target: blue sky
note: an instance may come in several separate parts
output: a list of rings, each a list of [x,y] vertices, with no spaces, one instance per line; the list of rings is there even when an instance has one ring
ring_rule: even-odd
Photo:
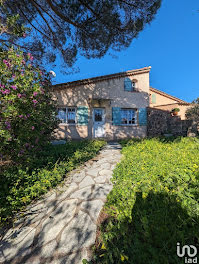
[[[55,68],[56,76],[53,83],[60,83],[98,76],[139,68],[147,66],[152,66],[150,77],[150,85],[153,87],[190,102],[199,96],[199,0],[163,0],[162,5],[152,23],[146,27],[132,43],[130,47],[119,53],[112,53],[118,57],[116,58],[108,54],[104,57],[100,59],[93,59],[89,60],[82,57],[79,57],[75,65],[76,68],[79,68],[79,72],[73,74],[65,75],[61,74],[59,67]]]

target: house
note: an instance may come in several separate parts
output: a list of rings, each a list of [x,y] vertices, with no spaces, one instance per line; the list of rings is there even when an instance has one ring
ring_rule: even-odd
[[[115,140],[130,137],[143,137],[147,136],[147,109],[149,106],[158,107],[169,104],[171,98],[171,103],[179,104],[185,101],[180,102],[176,100],[172,101],[173,97],[165,94],[149,86],[149,76],[151,67],[144,67],[144,68],[102,76],[54,85],[52,87],[52,91],[53,99],[57,101],[58,105],[58,117],[60,121],[59,126],[55,132],[56,138],[61,139],[67,138],[70,139],[95,138],[105,138],[109,140]],[[162,95],[164,99],[158,98]]]
[[[181,119],[184,120],[186,119],[185,114],[186,110],[191,106],[191,104],[178,98],[177,98],[166,93],[151,87],[149,89],[150,103],[150,107],[153,107],[159,109],[170,111],[175,108],[179,108],[180,110],[179,114],[178,114]]]

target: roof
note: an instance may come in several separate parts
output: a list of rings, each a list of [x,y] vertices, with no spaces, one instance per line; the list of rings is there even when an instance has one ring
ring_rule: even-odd
[[[168,94],[152,87],[150,87],[150,91],[157,93],[168,98],[175,100],[177,103],[185,105],[189,105],[191,104],[187,102],[178,98]]]
[[[57,84],[52,86],[54,88],[62,88],[63,85],[64,87],[64,88],[77,86],[82,85],[90,84],[91,83],[100,82],[105,80],[112,79],[129,76],[145,73],[146,73],[150,72],[151,66],[142,68],[139,69],[131,70],[123,72],[112,74],[95,77],[91,78],[74,81],[70,82]]]

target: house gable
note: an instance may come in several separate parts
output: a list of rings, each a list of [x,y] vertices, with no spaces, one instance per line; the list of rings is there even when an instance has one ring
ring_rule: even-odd
[[[151,100],[150,101],[150,106],[157,106],[173,104],[179,103],[181,104],[185,104],[189,105],[189,103],[178,98],[161,91],[157,89],[151,87],[149,88]]]
[[[66,109],[65,113],[66,113],[65,123],[61,122],[56,132],[58,138],[71,138],[75,139],[84,138],[91,138],[96,136],[94,135],[102,135],[106,138],[112,140],[122,138],[137,136],[142,137],[146,136],[146,128],[147,124],[146,109],[149,105],[149,77],[150,67],[145,67],[145,68],[114,74],[108,75],[72,82],[53,85],[52,90],[53,99],[57,101],[59,109]],[[95,115],[103,112],[103,122],[99,120],[101,123],[101,133],[97,128],[98,119]],[[125,85],[128,77],[128,87]],[[77,116],[75,118],[75,112]]]
[[[61,106],[67,105],[68,106],[78,106],[76,105],[88,106],[91,100],[111,100],[113,106],[117,106],[118,103],[122,107],[147,107],[149,104],[149,100],[148,96],[149,92],[149,77],[150,67],[149,67],[138,70],[128,71],[127,72],[104,76],[72,82],[54,85],[52,86],[53,92],[53,98],[58,101],[58,105]],[[125,91],[125,79],[127,76],[129,80],[136,82],[136,89],[132,91]]]

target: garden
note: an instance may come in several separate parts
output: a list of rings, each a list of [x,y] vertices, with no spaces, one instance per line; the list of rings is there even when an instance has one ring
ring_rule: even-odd
[[[113,189],[109,195],[106,205],[99,218],[100,224],[98,229],[96,242],[94,248],[94,255],[92,263],[108,264],[113,263],[148,263],[159,264],[184,263],[184,258],[179,258],[176,253],[176,244],[199,246],[199,142],[199,138],[162,138],[125,140],[121,142],[123,149],[123,158],[114,171],[112,180],[114,184]]]
[[[52,100],[50,90],[51,82],[51,78],[48,72],[36,63],[32,54],[23,52],[12,47],[7,50],[0,48],[0,143],[0,226],[7,224],[11,224],[14,220],[17,212],[22,212],[28,204],[42,195],[62,181],[68,172],[93,157],[102,147],[106,143],[103,141],[96,141],[68,142],[63,145],[58,145],[54,146],[50,143],[53,138],[53,133],[58,124],[56,102]]]
[[[89,140],[76,142],[76,141],[67,142],[65,145],[54,145],[48,144],[38,153],[37,158],[31,159],[27,164],[20,164],[4,165],[0,167],[0,226],[13,222],[17,212],[21,211],[22,212],[29,203],[47,192],[49,189],[54,187],[67,177],[67,173],[96,155],[101,148],[105,145],[105,141]]]

